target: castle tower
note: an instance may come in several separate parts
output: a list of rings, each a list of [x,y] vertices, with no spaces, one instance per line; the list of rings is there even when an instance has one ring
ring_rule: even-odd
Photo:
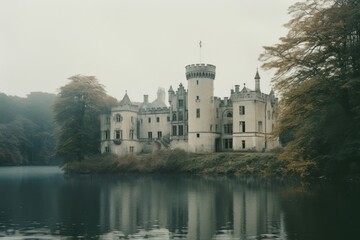
[[[194,64],[186,66],[186,77],[188,81],[188,144],[190,152],[215,152],[215,141],[217,137],[215,130],[215,116],[214,93],[215,66],[208,64]]]

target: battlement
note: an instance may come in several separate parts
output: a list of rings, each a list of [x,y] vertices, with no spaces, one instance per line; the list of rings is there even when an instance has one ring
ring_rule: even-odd
[[[194,78],[209,78],[214,80],[215,78],[216,72],[216,68],[214,65],[208,64],[192,64],[186,66],[186,76],[187,80]]]

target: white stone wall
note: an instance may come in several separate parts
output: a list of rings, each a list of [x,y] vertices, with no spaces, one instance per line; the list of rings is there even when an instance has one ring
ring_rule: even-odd
[[[154,139],[158,138],[158,132],[161,132],[163,137],[170,134],[170,122],[168,121],[169,113],[147,113],[145,114],[140,114],[139,116],[140,132],[140,140],[144,140],[148,139],[148,132],[152,132],[152,138]],[[149,117],[151,120],[151,122],[149,122]],[[159,121],[156,120],[159,119]]]
[[[215,152],[215,138],[218,136],[215,132],[215,124],[216,126],[215,113],[214,88],[214,79],[202,76],[203,77],[192,77],[188,79],[188,123],[188,135],[189,151],[194,152]],[[200,73],[209,70],[207,65],[198,66],[187,67],[187,71],[190,72],[192,67],[197,69]],[[197,116],[197,109],[200,109],[200,117]],[[213,72],[215,75],[215,66]]]

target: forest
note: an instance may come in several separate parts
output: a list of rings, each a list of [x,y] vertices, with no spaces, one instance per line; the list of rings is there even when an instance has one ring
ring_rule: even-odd
[[[49,164],[55,164],[57,159],[54,155],[54,151],[56,143],[54,134],[56,126],[53,120],[52,108],[56,95],[47,93],[37,92],[32,92],[25,98],[14,96],[9,96],[0,92],[0,165],[26,165]]]

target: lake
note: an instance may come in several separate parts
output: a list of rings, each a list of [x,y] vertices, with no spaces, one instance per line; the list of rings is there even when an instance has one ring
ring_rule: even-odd
[[[318,182],[309,184],[266,179],[228,177],[173,176],[167,175],[65,175],[56,167],[1,167],[0,172],[0,239],[202,239],[285,239],[290,240],[327,239],[360,239],[360,189],[358,185],[341,183]]]

